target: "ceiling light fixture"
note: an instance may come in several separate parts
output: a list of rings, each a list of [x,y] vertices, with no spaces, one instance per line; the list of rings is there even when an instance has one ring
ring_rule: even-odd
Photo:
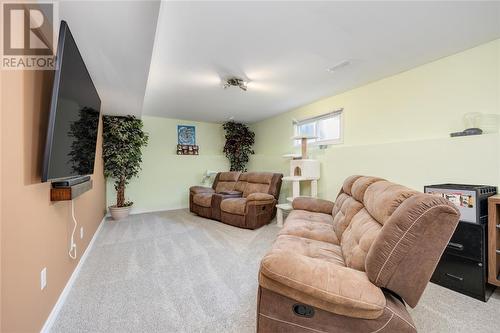
[[[345,60],[341,62],[340,62],[335,65],[331,67],[326,69],[330,73],[335,71],[339,69],[347,66],[350,65],[351,62],[349,60]]]
[[[244,91],[247,91],[247,86],[248,82],[238,77],[233,77],[235,76],[227,78],[223,82],[223,88],[226,89],[232,86],[238,87],[239,88]]]

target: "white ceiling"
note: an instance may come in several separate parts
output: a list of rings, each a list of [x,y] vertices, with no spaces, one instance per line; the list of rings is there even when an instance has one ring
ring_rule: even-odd
[[[500,2],[357,2],[298,2],[294,1],[266,2],[211,2],[169,2],[161,4],[156,37],[142,114],[205,121],[224,121],[232,116],[237,121],[254,122],[311,102],[417,66],[500,37]],[[117,110],[126,110],[129,96],[122,96],[128,85],[138,84],[132,89],[137,92],[145,77],[142,68],[126,66],[115,68],[108,74],[119,80],[108,86],[103,78],[106,94],[126,99]],[[89,44],[90,52],[101,52],[122,53],[122,57],[134,57],[129,53],[140,52],[143,57],[148,50],[121,44],[117,35],[116,40],[99,41],[99,45]],[[220,76],[232,74],[250,78],[249,90],[245,93],[236,88],[221,89]],[[140,5],[134,15],[145,14],[139,21],[148,25],[148,32],[155,20],[151,12],[155,6],[147,3]],[[348,59],[352,64],[329,74],[325,69]],[[146,48],[152,36],[144,34],[144,41],[136,41]],[[123,81],[119,75],[125,76],[121,71],[131,71]],[[116,25],[113,14],[107,21]],[[141,97],[133,94],[134,103]],[[138,23],[128,18],[126,23]],[[128,28],[124,20],[120,27]],[[107,57],[112,62],[116,57]],[[90,24],[83,22],[85,28]]]
[[[141,115],[152,52],[160,5],[160,1],[60,1],[59,6],[59,19],[67,21],[73,35],[100,96],[102,104],[102,113],[124,115],[128,114]]]
[[[192,120],[221,122],[231,117],[239,121],[254,122],[320,99],[417,66],[500,37],[500,2],[432,2],[326,1],[322,2],[276,1],[200,1],[164,2],[154,1],[60,1],[58,15],[68,23],[102,100],[102,111],[107,114],[144,114]],[[220,77],[233,74],[251,80],[247,93],[233,87],[226,90],[221,88]],[[330,74],[326,69],[348,59],[352,63]]]

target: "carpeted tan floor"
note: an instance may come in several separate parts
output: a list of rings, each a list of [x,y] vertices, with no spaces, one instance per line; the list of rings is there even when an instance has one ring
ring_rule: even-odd
[[[424,333],[429,332],[436,333],[441,332],[474,333],[496,333],[500,332],[500,293],[498,288],[486,303],[455,292],[432,283],[429,283],[419,304],[413,309],[409,309],[412,316],[419,331]]]
[[[136,215],[120,222],[106,221],[53,327],[52,332],[254,332],[258,267],[260,260],[272,243],[279,229],[274,223],[254,231],[240,229],[192,215],[186,210],[171,211]],[[430,283],[421,301],[411,312],[420,332],[500,332],[500,295],[497,291],[487,304],[437,286]]]

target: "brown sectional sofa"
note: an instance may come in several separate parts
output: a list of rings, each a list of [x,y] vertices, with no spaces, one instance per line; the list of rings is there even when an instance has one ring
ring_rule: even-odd
[[[406,309],[405,302],[412,307],[417,304],[442,254],[458,223],[459,213],[453,204],[443,198],[421,193],[379,178],[359,176],[353,176],[346,179],[335,203],[321,199],[297,198],[293,201],[293,208],[271,250],[262,260],[259,276],[257,332],[416,332],[416,327]]]
[[[197,186],[190,187],[190,198],[189,203],[190,211],[204,217],[214,219],[235,226],[250,229],[255,229],[267,224],[274,218],[276,211],[275,206],[279,197],[281,185],[282,174],[265,172],[221,172],[216,175],[212,188]]]

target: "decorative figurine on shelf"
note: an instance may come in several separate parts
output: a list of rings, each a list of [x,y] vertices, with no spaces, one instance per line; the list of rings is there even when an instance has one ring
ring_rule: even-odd
[[[199,155],[199,146],[197,145],[184,145],[178,144],[177,147],[177,155]]]

